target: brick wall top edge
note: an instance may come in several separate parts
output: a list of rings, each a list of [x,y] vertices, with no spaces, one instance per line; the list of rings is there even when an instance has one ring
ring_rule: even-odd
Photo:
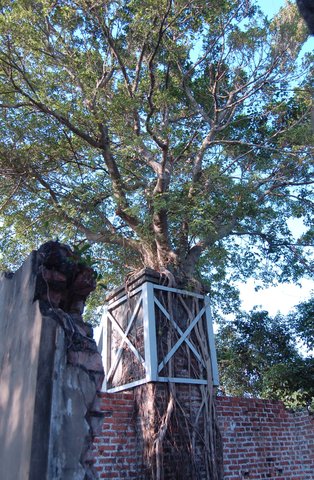
[[[263,399],[255,397],[249,397],[229,396],[217,396],[216,398],[218,402],[221,401],[238,403],[239,402],[249,403],[256,402],[262,404],[282,404],[283,406],[283,402],[278,400],[267,399]]]
[[[306,409],[299,411],[294,412],[290,410],[285,407],[282,401],[268,399],[252,398],[240,397],[218,396],[216,403],[218,410],[222,408],[224,409],[229,406],[233,409],[236,407],[242,408],[245,407],[249,409],[256,408],[260,409],[264,409],[270,408],[272,412],[277,411],[288,412],[286,413],[294,414],[299,417],[301,421],[304,416],[308,418],[309,414]],[[113,393],[101,393],[101,397],[104,402],[115,402],[116,400],[120,400],[131,401],[134,397],[134,390],[128,390],[123,392]],[[314,420],[314,416],[310,415],[312,419]]]
[[[236,407],[246,407],[250,409],[254,408],[263,409],[271,408],[272,413],[279,412],[283,412],[291,414],[300,417],[300,421],[304,417],[310,417],[314,423],[314,415],[311,415],[306,409],[294,411],[287,409],[282,401],[269,399],[249,398],[242,397],[238,397],[218,396],[216,399],[217,410],[224,409],[228,406],[233,409]]]

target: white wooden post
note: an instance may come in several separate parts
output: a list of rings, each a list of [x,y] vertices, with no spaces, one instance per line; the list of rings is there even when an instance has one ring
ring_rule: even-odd
[[[142,296],[143,300],[143,317],[144,339],[145,357],[146,379],[147,382],[153,381],[157,381],[157,352],[156,329],[156,325],[154,305],[154,287],[152,283],[148,282],[143,284]]]
[[[207,328],[208,334],[208,338],[210,350],[210,354],[212,370],[213,380],[213,386],[219,386],[219,379],[217,359],[213,327],[213,321],[212,317],[210,304],[210,300],[207,295],[204,299],[205,303]]]

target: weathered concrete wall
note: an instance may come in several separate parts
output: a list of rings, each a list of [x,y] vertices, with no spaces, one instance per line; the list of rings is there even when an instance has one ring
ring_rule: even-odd
[[[99,394],[103,379],[102,361],[92,336],[92,329],[81,320],[86,296],[95,287],[91,270],[78,262],[69,249],[56,242],[50,242],[37,252],[33,252],[21,268],[13,275],[2,274],[0,280],[0,478],[8,480],[84,480],[96,478],[91,451],[92,440],[102,419],[99,401]]]
[[[2,273],[0,279],[0,418],[0,477],[7,480],[28,479],[30,470],[35,401],[36,397],[36,390],[42,321],[38,302],[33,303],[36,278],[33,269],[34,255],[31,255],[20,270],[12,278]]]
[[[93,437],[97,430],[95,423],[103,418],[99,411],[96,383],[87,370],[68,363],[65,346],[65,337],[63,329],[59,327],[57,335],[55,365],[53,376],[58,380],[53,382],[51,418],[50,426],[47,479],[74,480],[92,479],[96,477],[93,468],[94,459],[90,449]],[[38,469],[31,478],[37,479]]]

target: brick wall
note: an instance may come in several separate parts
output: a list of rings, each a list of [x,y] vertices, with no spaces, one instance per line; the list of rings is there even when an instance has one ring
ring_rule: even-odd
[[[292,480],[314,480],[314,418],[305,411],[294,413],[286,410],[282,403],[268,400],[220,397],[217,403],[218,417],[224,444],[224,458],[225,480],[259,479]]]
[[[138,464],[142,464],[141,457],[141,447],[137,445],[136,427],[133,390],[122,393],[108,394],[103,394],[102,399],[102,406],[104,414],[104,421],[102,433],[95,440],[96,469],[99,473],[99,477],[118,480],[123,479],[137,479]]]
[[[274,480],[314,480],[314,418],[306,412],[299,412],[295,413],[287,411],[280,402],[267,400],[219,397],[217,401],[217,412],[224,445],[224,459],[225,473],[224,480],[236,480],[249,479],[260,480],[270,478]],[[142,464],[141,455],[141,445],[137,444],[136,425],[133,397],[133,390],[117,394],[102,394],[102,406],[105,416],[102,434],[96,438],[95,443],[96,468],[100,478],[106,478],[114,480],[127,479],[140,479],[137,473],[141,468]]]

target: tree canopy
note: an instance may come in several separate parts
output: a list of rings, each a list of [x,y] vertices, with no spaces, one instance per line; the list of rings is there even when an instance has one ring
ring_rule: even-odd
[[[85,241],[94,245],[94,255],[100,259],[109,278],[145,266],[174,273],[179,278],[206,277],[221,290],[227,272],[235,279],[255,274],[284,281],[298,278],[311,269],[307,256],[313,237],[311,226],[313,202],[310,196],[313,179],[313,135],[310,121],[313,55],[300,53],[307,36],[307,30],[294,4],[288,3],[272,21],[266,20],[253,1],[225,0],[118,0],[3,0],[0,9],[0,197],[2,262],[14,263],[18,252],[23,253],[52,237],[78,245]],[[308,230],[301,237],[294,238],[287,222],[293,217],[302,219]]]
[[[223,321],[217,336],[218,357],[221,383],[221,393],[229,395],[242,396],[249,396],[278,399],[283,401],[290,408],[308,407],[314,412],[314,358],[309,353],[302,355],[297,347],[300,337],[304,338],[304,332],[307,332],[306,338],[313,337],[313,329],[314,317],[310,310],[310,304],[313,308],[313,298],[297,306],[296,310],[287,316],[277,315],[273,318],[265,311],[254,311],[237,315],[237,319],[233,322]]]
[[[314,297],[312,296],[311,298],[303,302],[299,303],[289,317],[289,321],[297,335],[301,338],[305,345],[309,349],[314,349]]]

